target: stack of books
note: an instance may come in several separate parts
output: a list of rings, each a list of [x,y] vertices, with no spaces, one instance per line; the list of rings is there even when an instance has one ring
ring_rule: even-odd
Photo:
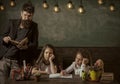
[[[102,74],[101,79],[102,82],[107,82],[115,80],[114,79],[114,74],[109,72],[106,72]]]

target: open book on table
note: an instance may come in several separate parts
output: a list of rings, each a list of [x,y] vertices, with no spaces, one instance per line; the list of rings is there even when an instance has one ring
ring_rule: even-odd
[[[60,73],[55,73],[57,74],[51,74],[50,73],[49,78],[72,78],[72,74],[68,74],[64,76],[61,76]]]

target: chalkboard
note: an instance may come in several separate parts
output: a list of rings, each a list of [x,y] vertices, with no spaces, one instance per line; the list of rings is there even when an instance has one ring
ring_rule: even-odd
[[[38,23],[39,33],[39,46],[42,46],[47,43],[52,44],[55,46],[60,47],[120,47],[120,4],[120,0],[115,0],[114,2],[116,6],[117,10],[113,12],[110,12],[108,7],[111,2],[109,1],[108,1],[103,5],[98,5],[97,1],[95,0],[83,0],[83,5],[86,11],[84,14],[82,14],[78,13],[79,0],[72,0],[72,1],[74,5],[74,9],[71,10],[66,8],[66,3],[70,0],[58,0],[59,8],[60,6],[61,10],[59,13],[54,13],[53,10],[53,6],[55,5],[55,1],[53,0],[47,0],[49,5],[49,8],[47,9],[43,9],[41,5],[42,5],[42,1],[40,0],[31,0],[31,1],[35,6],[35,14],[33,20],[37,22]],[[0,12],[0,18],[3,17],[7,18],[4,20],[11,18],[16,18],[20,17],[19,12],[20,14],[20,8],[25,1],[23,0],[19,0],[21,1],[17,1],[17,6],[14,8],[9,8],[3,13]],[[3,19],[0,19],[0,23],[3,23]],[[5,14],[6,16],[2,15]]]

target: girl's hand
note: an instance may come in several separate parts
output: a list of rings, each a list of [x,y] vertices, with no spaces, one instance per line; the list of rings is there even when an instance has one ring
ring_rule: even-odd
[[[55,57],[53,54],[49,57],[49,61],[52,62]]]
[[[88,58],[83,58],[82,64],[86,64],[85,65],[89,63],[89,62]]]
[[[60,73],[61,76],[65,76],[66,74],[65,70],[62,70]]]

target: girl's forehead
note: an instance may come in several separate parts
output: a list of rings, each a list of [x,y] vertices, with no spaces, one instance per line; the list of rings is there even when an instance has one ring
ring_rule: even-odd
[[[77,53],[76,57],[79,58],[83,58],[83,56],[79,53]]]
[[[53,52],[53,49],[48,47],[44,50],[46,51],[50,51]]]

